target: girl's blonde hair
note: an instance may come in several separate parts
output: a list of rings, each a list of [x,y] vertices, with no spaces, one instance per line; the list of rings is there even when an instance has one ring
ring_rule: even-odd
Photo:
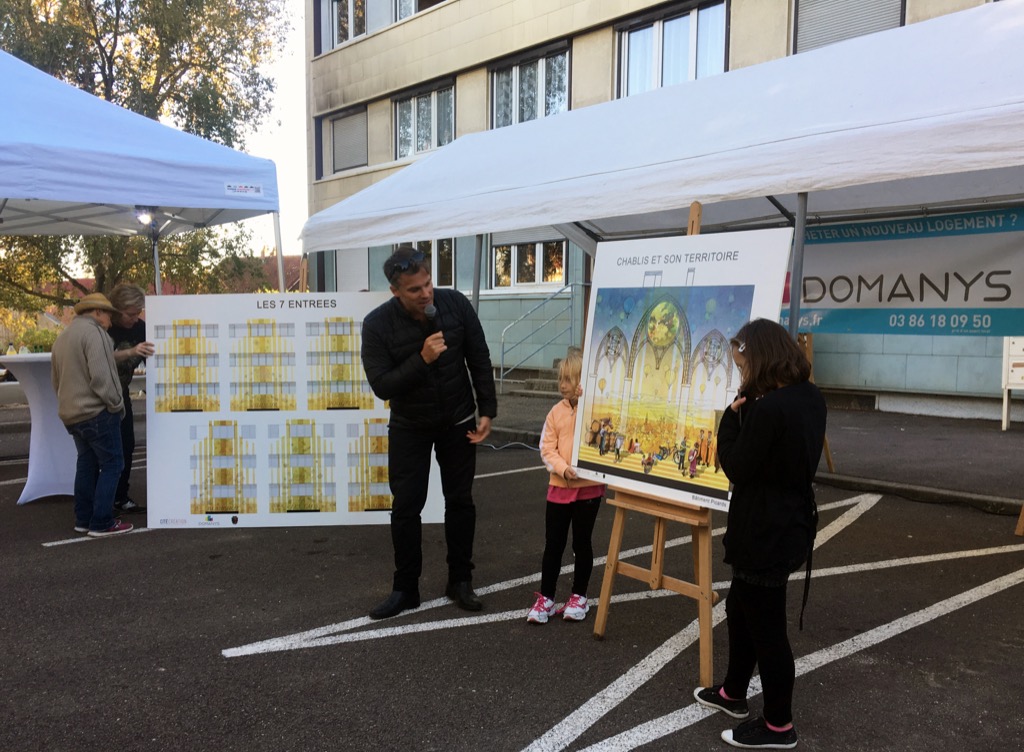
[[[566,357],[562,359],[559,365],[558,375],[559,381],[568,380],[572,383],[579,384],[581,380],[582,368],[582,355],[577,351],[571,351]]]

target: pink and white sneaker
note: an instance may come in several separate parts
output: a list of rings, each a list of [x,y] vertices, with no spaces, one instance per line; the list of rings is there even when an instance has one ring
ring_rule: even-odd
[[[576,594],[572,594],[562,611],[564,620],[573,621],[583,621],[589,610],[589,603],[587,597]]]
[[[544,624],[548,622],[550,616],[555,613],[555,604],[553,600],[546,597],[540,593],[535,593],[537,599],[527,615],[527,622],[535,624]]]

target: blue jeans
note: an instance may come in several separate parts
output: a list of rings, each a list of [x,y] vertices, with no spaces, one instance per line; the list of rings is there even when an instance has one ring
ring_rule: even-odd
[[[115,494],[124,464],[120,425],[121,415],[104,410],[94,417],[66,427],[75,443],[78,452],[74,490],[76,527],[86,527],[94,531],[106,530],[113,525],[113,506]]]

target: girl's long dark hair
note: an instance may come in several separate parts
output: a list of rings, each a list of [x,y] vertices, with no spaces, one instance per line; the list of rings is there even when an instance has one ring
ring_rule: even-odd
[[[749,397],[758,398],[777,388],[803,382],[810,378],[811,366],[800,346],[780,324],[766,319],[755,319],[744,325],[730,342],[735,346],[744,345],[743,354],[747,360],[740,391]]]

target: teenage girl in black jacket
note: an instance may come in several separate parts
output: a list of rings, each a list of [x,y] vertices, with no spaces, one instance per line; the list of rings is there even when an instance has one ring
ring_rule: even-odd
[[[806,562],[813,545],[817,521],[812,482],[823,448],[827,411],[822,395],[810,380],[810,365],[800,347],[780,324],[761,319],[747,323],[731,341],[733,359],[741,374],[741,392],[723,415],[718,434],[718,457],[733,487],[724,541],[726,561],[734,570],[726,605],[730,660],[723,684],[695,690],[696,700],[740,719],[748,717],[746,694],[755,666],[759,667],[764,699],[764,715],[723,732],[722,738],[734,746],[749,748],[793,748],[798,740],[792,721],[792,695],[795,673],[794,660],[788,639],[786,617],[786,584],[790,574]]]

